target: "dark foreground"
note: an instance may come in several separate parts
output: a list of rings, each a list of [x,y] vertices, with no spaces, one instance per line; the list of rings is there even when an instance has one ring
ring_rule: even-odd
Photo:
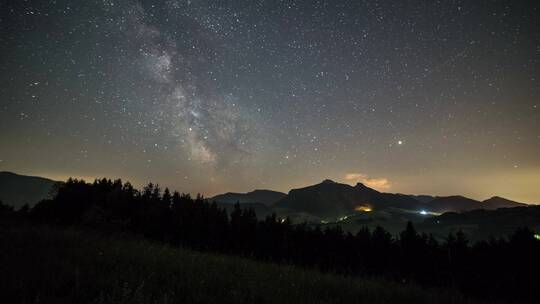
[[[241,258],[196,252],[155,243],[129,235],[107,235],[89,231],[31,224],[9,224],[3,223],[0,227],[0,287],[4,303],[296,303],[471,303],[457,293],[446,290],[424,290],[412,284],[400,284],[378,279],[351,278],[338,275],[326,274],[297,267],[258,262]]]

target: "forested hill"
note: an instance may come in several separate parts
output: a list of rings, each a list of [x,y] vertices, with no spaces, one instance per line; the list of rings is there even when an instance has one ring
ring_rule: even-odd
[[[516,230],[509,237],[471,243],[462,231],[452,232],[441,242],[431,235],[418,233],[411,222],[396,238],[380,227],[372,229],[363,228],[356,234],[344,233],[340,226],[330,226],[323,230],[318,226],[291,223],[288,219],[271,215],[259,220],[252,209],[242,209],[238,203],[229,214],[215,203],[210,203],[200,196],[192,198],[188,195],[161,189],[151,183],[139,192],[128,183],[103,179],[90,184],[83,181],[69,180],[60,187],[52,199],[42,201],[30,210],[12,211],[8,208],[0,208],[0,216],[62,226],[82,226],[107,232],[116,231],[129,232],[172,245],[225,254],[245,256],[266,261],[283,262],[335,273],[343,273],[355,276],[379,276],[402,282],[414,281],[422,285],[436,287],[453,286],[470,296],[488,300],[503,299],[524,301],[536,299],[540,296],[538,287],[540,266],[535,262],[540,254],[540,244],[534,232],[525,227]]]

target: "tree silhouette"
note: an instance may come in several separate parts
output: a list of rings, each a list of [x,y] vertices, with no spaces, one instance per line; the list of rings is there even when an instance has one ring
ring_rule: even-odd
[[[14,210],[13,206],[8,206],[10,205],[4,204],[0,199],[0,217],[6,217],[11,216],[14,211]]]
[[[311,225],[306,223],[292,224],[289,218],[281,219],[275,213],[259,221],[253,210],[236,203],[230,215],[214,202],[210,203],[199,194],[194,199],[188,194],[173,192],[166,188],[162,191],[159,185],[149,183],[139,192],[129,183],[124,183],[120,180],[97,179],[92,183],[87,183],[82,180],[70,179],[58,186],[53,197],[40,202],[30,210],[26,208],[17,212],[0,202],[0,217],[15,216],[57,225],[81,225],[107,231],[130,231],[157,240],[201,250],[208,250],[231,254],[239,254],[255,258],[289,263],[318,268],[322,270],[357,275],[375,274],[404,282],[412,280],[428,285],[442,286],[452,285],[468,294],[478,296],[488,300],[509,299],[523,301],[538,295],[538,274],[540,270],[536,261],[540,253],[540,242],[534,236],[534,232],[527,228],[518,229],[509,239],[500,238],[488,240],[471,244],[462,230],[450,234],[442,244],[433,235],[419,234],[410,221],[396,239],[379,225],[372,231],[363,226],[356,234],[345,233],[339,225]]]

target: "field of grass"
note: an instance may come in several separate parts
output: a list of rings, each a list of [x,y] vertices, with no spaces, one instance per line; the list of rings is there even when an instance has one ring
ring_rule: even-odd
[[[444,290],[424,290],[414,285],[393,283],[380,279],[362,279],[322,273],[297,267],[258,262],[238,257],[203,253],[167,246],[131,236],[107,235],[75,229],[63,229],[47,226],[25,225],[9,225],[3,224],[0,228],[0,293],[4,303],[296,303],[467,303],[459,294]]]

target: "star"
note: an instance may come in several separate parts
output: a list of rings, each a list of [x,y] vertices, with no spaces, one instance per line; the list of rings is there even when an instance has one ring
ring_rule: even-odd
[[[77,1],[67,7],[38,5],[39,1],[9,2],[3,8],[3,43],[0,90],[0,149],[2,159],[15,171],[71,172],[86,176],[99,172],[107,177],[166,183],[180,191],[216,194],[234,189],[249,191],[261,186],[261,175],[269,189],[287,191],[301,180],[323,180],[340,168],[360,167],[374,174],[384,174],[396,184],[409,185],[399,190],[414,193],[418,184],[429,193],[442,191],[431,175],[441,176],[475,169],[484,185],[516,177],[507,172],[529,172],[522,185],[529,185],[540,176],[538,152],[540,145],[538,130],[539,70],[537,48],[540,44],[537,28],[538,1],[506,6],[469,1],[461,2],[459,12],[452,1],[430,1],[403,5],[387,1],[304,1],[302,5],[290,5],[296,1],[120,1]],[[472,187],[469,177],[453,181],[452,189],[476,189],[463,195],[491,195],[492,188]],[[540,191],[508,184],[501,191],[527,194],[530,201],[540,201]],[[79,150],[80,162],[68,162]],[[209,176],[215,177],[214,185],[208,186]],[[285,166],[273,166],[280,160]]]

